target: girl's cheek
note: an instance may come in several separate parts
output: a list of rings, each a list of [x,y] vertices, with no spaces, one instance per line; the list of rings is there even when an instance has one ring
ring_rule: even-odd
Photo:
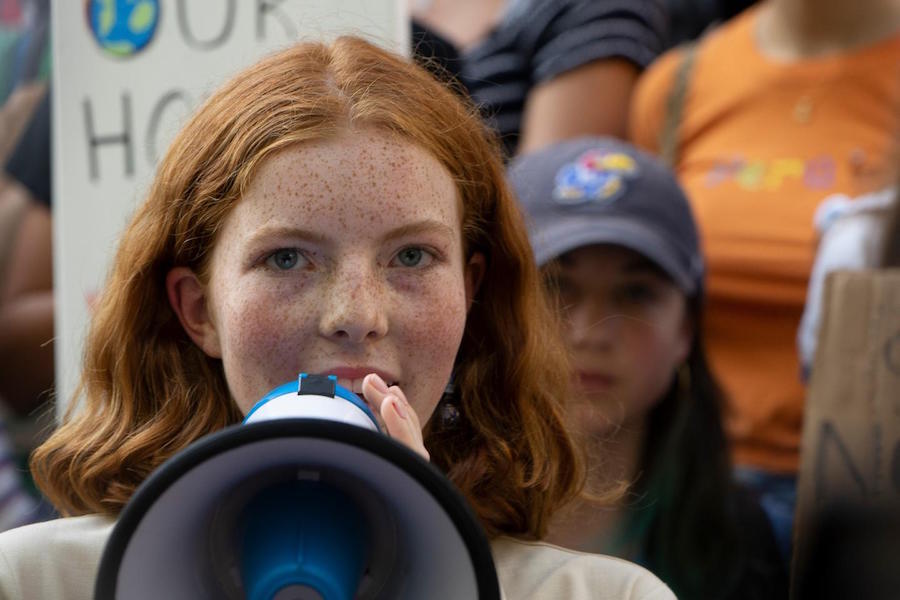
[[[632,379],[642,379],[652,375],[657,367],[661,353],[657,332],[646,324],[627,319],[622,321],[616,326],[611,324],[608,337],[609,346],[620,361],[621,367],[631,374]]]
[[[228,340],[233,347],[233,355],[255,361],[262,360],[280,361],[293,354],[294,350],[293,346],[300,346],[302,337],[299,333],[309,328],[310,315],[307,311],[303,311],[284,302],[272,301],[257,297],[250,297],[237,300],[232,306],[228,307]]]
[[[393,313],[393,322],[397,327],[407,331],[413,339],[411,351],[445,355],[450,349],[454,355],[466,323],[466,301],[464,288],[456,289],[453,281],[446,281],[420,297],[415,303],[398,304],[399,312]]]

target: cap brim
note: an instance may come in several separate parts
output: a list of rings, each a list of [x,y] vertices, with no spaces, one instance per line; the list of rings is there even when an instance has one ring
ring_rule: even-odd
[[[611,216],[600,219],[590,219],[573,215],[565,218],[555,218],[553,222],[548,224],[534,223],[531,235],[536,261],[541,266],[565,253],[580,247],[597,244],[611,244],[625,247],[646,257],[664,270],[686,294],[691,295],[697,290],[697,283],[694,277],[682,267],[677,257],[679,249],[638,221]]]

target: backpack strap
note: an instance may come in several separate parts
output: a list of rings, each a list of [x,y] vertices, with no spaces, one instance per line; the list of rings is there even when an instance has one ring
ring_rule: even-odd
[[[665,165],[674,170],[678,159],[679,141],[678,136],[691,74],[693,70],[698,51],[699,41],[687,43],[683,48],[683,56],[676,72],[674,82],[666,101],[666,110],[663,125],[659,137],[659,157]]]

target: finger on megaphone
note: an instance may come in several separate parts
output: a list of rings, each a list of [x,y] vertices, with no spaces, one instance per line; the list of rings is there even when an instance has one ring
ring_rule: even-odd
[[[383,395],[388,394],[388,387],[385,381],[376,373],[370,373],[364,377],[363,384],[364,393],[367,385]]]
[[[425,448],[418,416],[409,404],[403,391],[397,386],[389,387],[379,375],[373,373],[366,376],[363,381],[362,391],[365,401],[371,406],[373,411],[378,417],[389,436],[402,443],[428,460],[430,456]]]
[[[395,440],[405,445],[425,459],[430,461],[430,456],[424,445],[423,437],[416,415],[407,402],[393,393],[389,393],[382,402],[381,414],[389,434]]]
[[[388,386],[380,376],[374,373],[364,376],[361,392],[362,398],[373,412],[380,427],[387,432],[388,428],[381,414],[381,410],[384,399],[388,392]]]
[[[403,390],[398,385],[393,385],[388,388],[388,393],[396,396],[399,403],[398,408],[403,410],[404,414],[408,415],[407,417],[409,424],[420,438],[422,437],[421,431],[422,427],[418,414],[408,400]]]
[[[398,404],[398,409],[401,409],[406,416],[406,424],[410,431],[417,441],[418,448],[415,450],[427,460],[430,460],[430,456],[424,446],[424,442],[421,423],[418,414],[408,400],[403,390],[398,385],[391,385],[388,392],[397,398]]]

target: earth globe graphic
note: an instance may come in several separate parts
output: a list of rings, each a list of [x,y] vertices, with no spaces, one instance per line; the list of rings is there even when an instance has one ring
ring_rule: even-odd
[[[159,18],[159,0],[88,0],[86,3],[88,23],[95,39],[103,50],[115,56],[126,57],[136,54],[145,48],[153,38]]]

